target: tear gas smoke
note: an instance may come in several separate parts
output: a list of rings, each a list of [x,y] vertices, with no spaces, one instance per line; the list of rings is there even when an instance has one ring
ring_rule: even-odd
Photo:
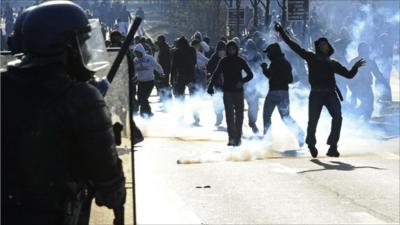
[[[371,50],[371,58],[376,61],[379,68],[385,77],[390,81],[392,88],[391,92],[393,99],[396,103],[377,104],[375,99],[373,118],[368,122],[363,121],[353,114],[354,106],[347,107],[348,102],[343,102],[343,122],[339,149],[344,157],[376,153],[382,150],[400,149],[398,140],[399,132],[399,68],[398,51],[393,52],[394,45],[399,42],[399,22],[400,14],[399,10],[400,2],[394,1],[378,1],[371,4],[361,3],[350,3],[347,1],[311,1],[310,9],[315,9],[314,14],[324,31],[317,31],[309,26],[309,42],[301,45],[306,46],[312,46],[314,37],[325,36],[332,42],[341,38],[339,32],[343,27],[347,29],[351,39],[345,51],[341,63],[345,64],[358,55],[357,48],[360,42],[367,42]],[[165,112],[159,112],[156,108],[157,104],[152,104],[154,115],[151,119],[134,118],[145,137],[171,139],[192,142],[211,142],[212,150],[206,148],[204,153],[188,157],[177,155],[178,164],[204,163],[234,161],[246,161],[268,159],[284,156],[284,152],[295,150],[294,157],[309,157],[308,150],[299,150],[297,139],[283,123],[276,109],[272,117],[272,125],[267,137],[261,137],[253,134],[248,124],[248,115],[244,112],[243,141],[241,147],[226,147],[228,136],[224,129],[214,127],[215,121],[214,108],[223,108],[222,94],[212,96],[202,93],[191,97],[187,95],[185,101],[171,100],[164,105]],[[281,47],[293,68],[295,81],[290,87],[290,114],[305,132],[307,128],[309,88],[307,82],[307,78],[305,62],[292,52],[285,43],[280,42]],[[257,120],[257,126],[262,130],[263,125],[262,111],[265,97],[268,90],[268,81],[261,72],[259,63],[250,65],[255,75],[254,80],[245,85],[247,89],[254,90],[259,94],[259,108]],[[328,148],[325,143],[329,135],[331,124],[331,117],[325,108],[321,114],[317,130],[317,147],[323,156]],[[266,45],[279,41],[274,31],[260,35]],[[192,127],[194,110],[200,113],[200,127]],[[384,95],[387,89],[374,88],[374,98]],[[393,138],[394,141],[382,143],[382,139]],[[385,41],[381,40],[383,33],[387,33]],[[264,54],[263,61],[269,63]],[[226,127],[225,118],[221,126]]]

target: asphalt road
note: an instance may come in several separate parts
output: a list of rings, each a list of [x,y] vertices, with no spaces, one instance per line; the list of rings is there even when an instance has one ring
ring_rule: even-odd
[[[276,112],[270,141],[253,139],[249,127],[245,124],[243,145],[238,148],[227,147],[224,127],[216,128],[212,126],[214,118],[210,102],[202,104],[202,127],[190,127],[191,116],[185,116],[182,121],[175,121],[171,118],[178,118],[177,113],[186,112],[187,108],[174,105],[170,113],[158,112],[157,98],[153,97],[155,116],[150,122],[136,117],[137,123],[147,138],[136,147],[135,157],[137,212],[137,224],[356,224],[399,224],[399,160],[400,138],[396,137],[384,138],[379,136],[376,130],[355,129],[351,121],[345,119],[340,148],[342,154],[340,158],[329,158],[324,155],[328,147],[322,142],[330,121],[322,116],[318,131],[320,155],[317,160],[311,159],[307,150],[301,150],[295,145],[296,141],[282,124]],[[94,206],[90,224],[112,224],[112,211]],[[123,148],[126,143],[118,150],[124,163],[126,177],[130,180],[130,151]],[[132,200],[131,189],[128,189],[128,197],[126,205],[126,224],[132,224]],[[299,123],[304,125],[306,119],[300,119]],[[294,115],[295,119],[301,116],[300,112]]]

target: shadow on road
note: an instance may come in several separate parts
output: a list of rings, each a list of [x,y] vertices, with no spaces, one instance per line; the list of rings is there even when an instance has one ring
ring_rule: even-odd
[[[312,159],[310,161],[318,165],[323,167],[322,169],[318,169],[302,171],[298,172],[300,174],[311,172],[315,172],[329,170],[349,171],[352,171],[356,169],[370,169],[381,170],[385,170],[384,168],[380,168],[371,166],[354,166],[350,164],[341,162],[339,161],[331,161],[329,162],[333,164],[324,163],[317,159]]]

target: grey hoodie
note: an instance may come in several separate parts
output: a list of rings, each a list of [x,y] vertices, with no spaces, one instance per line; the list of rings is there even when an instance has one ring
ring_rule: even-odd
[[[134,48],[134,51],[142,52],[143,56],[142,58],[135,57],[134,59],[135,73],[137,77],[138,81],[143,82],[150,81],[154,80],[154,70],[161,74],[165,76],[164,72],[160,64],[150,55],[146,54],[146,52],[144,48],[141,44],[137,44]]]

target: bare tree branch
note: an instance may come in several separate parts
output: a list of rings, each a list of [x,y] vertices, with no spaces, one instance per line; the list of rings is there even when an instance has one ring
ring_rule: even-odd
[[[277,3],[279,7],[283,10],[285,9],[285,6],[282,6],[282,5],[279,0],[276,0]]]

